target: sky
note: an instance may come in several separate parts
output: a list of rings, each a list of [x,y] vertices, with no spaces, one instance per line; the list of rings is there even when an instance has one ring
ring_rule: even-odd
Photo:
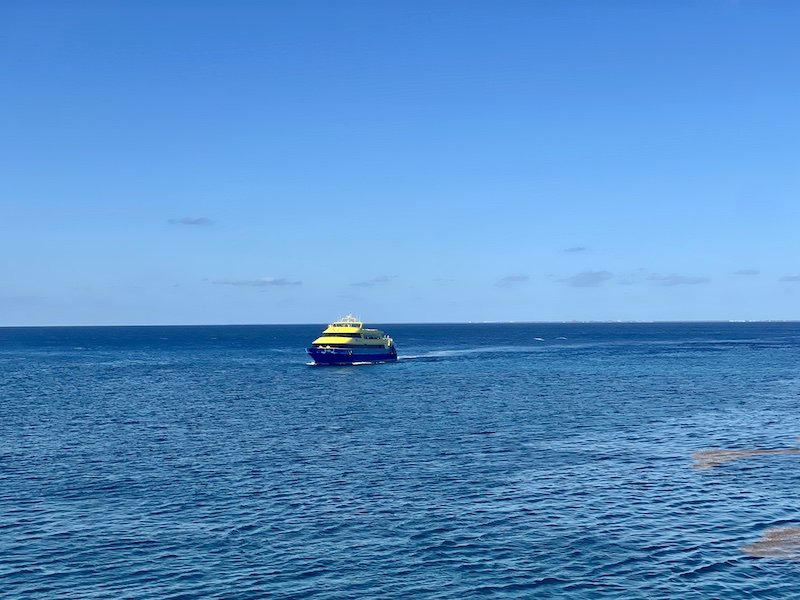
[[[81,1],[3,0],[0,4],[0,326],[163,324],[326,323],[349,311],[372,323],[492,321],[739,320],[800,319],[800,2],[763,0],[455,1]]]

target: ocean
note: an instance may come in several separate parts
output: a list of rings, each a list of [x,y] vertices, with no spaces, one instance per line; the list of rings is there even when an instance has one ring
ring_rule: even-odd
[[[796,598],[800,587],[800,323],[527,324],[380,325],[395,339],[401,359],[397,363],[341,367],[311,367],[304,349],[324,325],[256,326],[0,328],[0,598],[329,599],[354,598],[682,598]]]

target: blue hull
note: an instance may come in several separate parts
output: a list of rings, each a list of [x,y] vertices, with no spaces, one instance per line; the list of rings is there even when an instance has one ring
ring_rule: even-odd
[[[311,347],[306,350],[316,364],[325,365],[345,365],[357,363],[365,363],[393,361],[397,360],[397,353],[393,346],[390,351],[368,352],[336,348],[323,349],[314,347]]]

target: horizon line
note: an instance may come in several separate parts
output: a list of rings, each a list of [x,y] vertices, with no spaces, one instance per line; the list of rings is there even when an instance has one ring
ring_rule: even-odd
[[[761,323],[800,323],[800,319],[707,319],[673,320],[559,320],[537,321],[506,320],[462,321],[418,321],[374,322],[380,325],[480,325],[513,324],[544,324],[548,325],[557,324],[567,325],[588,324],[664,324],[719,323],[736,324]],[[317,322],[289,323],[223,323],[143,324],[109,324],[51,325],[0,325],[0,329],[47,328],[83,328],[118,327],[144,328],[149,327],[244,327],[285,326],[307,326],[325,324],[329,322]]]

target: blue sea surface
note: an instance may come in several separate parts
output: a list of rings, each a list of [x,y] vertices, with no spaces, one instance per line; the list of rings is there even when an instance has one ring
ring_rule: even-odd
[[[743,550],[774,527],[800,527],[800,455],[776,452],[697,469],[692,453],[709,449],[796,449],[800,432],[800,323],[664,323],[656,324],[489,324],[381,326],[396,339],[401,359],[397,363],[343,367],[310,367],[304,349],[322,326],[0,328],[0,598],[313,598],[322,600],[346,598],[796,598],[800,589],[800,548],[782,557],[756,556]]]

